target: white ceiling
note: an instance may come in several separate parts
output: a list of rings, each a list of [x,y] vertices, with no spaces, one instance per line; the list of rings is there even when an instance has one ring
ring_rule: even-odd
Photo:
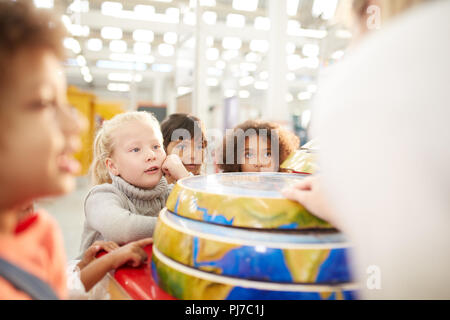
[[[186,41],[193,38],[195,26],[188,23],[185,18],[196,14],[196,9],[189,0],[156,1],[144,0],[110,1],[119,4],[120,11],[110,13],[102,12],[102,5],[105,1],[58,0],[53,2],[54,10],[63,14],[65,23],[73,33],[71,37],[77,41],[67,42],[69,57],[67,71],[69,83],[85,88],[103,90],[112,82],[107,76],[112,73],[129,73],[138,74],[142,81],[137,83],[138,90],[143,91],[151,89],[154,78],[163,78],[172,81],[176,86],[181,85],[189,86],[194,70],[194,47],[192,41]],[[216,79],[220,84],[227,77],[241,78],[247,76],[253,76],[256,81],[262,71],[266,71],[265,62],[266,53],[260,54],[262,60],[255,63],[256,67],[244,59],[251,50],[250,41],[268,39],[267,30],[256,29],[254,25],[255,17],[268,17],[267,6],[268,0],[257,0],[257,9],[253,11],[243,11],[234,9],[233,0],[199,0],[200,4],[211,3],[216,5],[200,7],[204,11],[216,12],[217,18],[215,25],[205,24],[204,29],[208,37],[213,37],[214,41],[207,46],[217,48],[219,52],[219,60],[224,61],[225,71],[216,67],[217,60],[204,60],[210,71],[209,78]],[[296,63],[305,58],[304,45],[316,45],[320,49],[316,59],[322,64],[330,59],[336,51],[343,50],[347,45],[350,39],[337,36],[336,31],[341,27],[332,25],[332,20],[312,16],[314,0],[299,0],[296,15],[285,15],[291,28],[287,35],[291,48],[289,62]],[[135,60],[133,49],[134,44],[133,31],[137,29],[151,30],[154,34],[154,39],[150,42],[151,52],[143,58],[153,62],[138,65],[141,69],[133,72],[125,69],[103,68],[99,66],[99,61],[125,57],[113,57],[109,47],[111,40],[102,38],[101,29],[106,26],[119,28],[123,31],[120,40],[127,44],[127,59]],[[290,71],[289,80],[289,91],[296,96],[298,92],[304,90],[315,81],[319,67],[298,67]],[[242,43],[237,57],[229,60],[220,59],[225,51],[222,41],[224,37],[238,37]],[[163,35],[169,31],[177,34],[177,43],[173,46],[175,50],[173,56],[163,56],[159,53],[158,46],[165,43]],[[245,26],[239,28],[227,26],[226,21],[228,14],[238,14],[245,17]],[[92,51],[87,48],[87,41],[93,38],[101,39],[103,47],[100,51]],[[137,5],[145,5],[154,7],[154,14],[147,13],[142,9],[135,11]],[[88,3],[89,9],[84,12],[73,12],[81,5]],[[133,67],[133,62],[122,63],[118,66]],[[157,71],[168,67],[172,65],[170,73]],[[315,37],[314,32],[325,32],[326,36]],[[44,5],[49,0],[34,0],[40,5]],[[251,91],[257,90],[251,85],[245,88]],[[76,32],[84,29],[86,33],[82,34]],[[179,12],[178,18],[173,13]],[[288,8],[292,2],[288,0]],[[249,71],[242,70],[245,66]],[[240,0],[246,3],[250,0]]]

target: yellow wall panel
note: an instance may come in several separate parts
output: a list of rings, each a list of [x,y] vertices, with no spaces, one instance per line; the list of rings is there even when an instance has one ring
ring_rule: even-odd
[[[69,87],[68,89],[67,96],[69,103],[79,111],[80,115],[84,118],[87,123],[86,127],[80,134],[82,145],[82,149],[74,155],[76,159],[80,162],[81,166],[81,170],[80,175],[84,175],[88,172],[90,164],[92,160],[92,149],[94,121],[94,104],[95,96],[92,94],[80,91],[74,87]]]

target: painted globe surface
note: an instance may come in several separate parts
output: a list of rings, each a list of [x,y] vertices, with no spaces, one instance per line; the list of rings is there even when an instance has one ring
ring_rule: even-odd
[[[154,245],[164,256],[183,265],[207,272],[221,275],[250,280],[286,283],[303,283],[332,284],[350,282],[351,278],[348,261],[349,244],[341,233],[336,231],[320,232],[295,232],[249,230],[205,223],[178,216],[163,208],[160,214],[154,235]]]
[[[175,214],[196,220],[217,224],[239,227],[263,229],[299,229],[303,230],[314,229],[334,229],[330,224],[314,216],[298,203],[287,199],[281,194],[281,190],[300,181],[308,175],[281,173],[223,173],[204,176],[197,176],[189,177],[179,180],[173,189],[166,203],[167,208]]]
[[[166,257],[156,248],[154,248],[152,259],[152,275],[158,285],[165,291],[178,299],[193,300],[295,300],[341,300],[345,299],[350,300],[356,298],[356,288],[354,284],[331,285],[316,285],[286,284],[245,280],[213,274],[209,273],[185,266]]]

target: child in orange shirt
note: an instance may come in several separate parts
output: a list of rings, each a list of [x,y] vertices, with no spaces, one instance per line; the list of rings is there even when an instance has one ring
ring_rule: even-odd
[[[79,136],[81,123],[67,103],[65,78],[61,62],[64,56],[62,43],[65,33],[60,21],[41,10],[37,10],[28,1],[0,1],[0,92],[0,299],[44,299],[67,298],[66,261],[61,233],[53,218],[43,211],[35,212],[27,208],[33,199],[67,193],[75,187],[74,174],[79,170],[79,164],[71,156],[80,146]],[[109,271],[125,263],[130,263],[134,266],[138,265],[148,257],[142,247],[152,242],[150,238],[113,250],[101,258],[93,260],[87,255],[80,275],[81,281],[87,291]]]

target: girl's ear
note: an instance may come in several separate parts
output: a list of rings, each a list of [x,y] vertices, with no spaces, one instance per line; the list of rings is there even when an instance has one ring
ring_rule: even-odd
[[[114,162],[113,159],[109,158],[108,157],[105,161],[106,168],[107,168],[110,173],[117,176],[119,175],[119,171]]]

